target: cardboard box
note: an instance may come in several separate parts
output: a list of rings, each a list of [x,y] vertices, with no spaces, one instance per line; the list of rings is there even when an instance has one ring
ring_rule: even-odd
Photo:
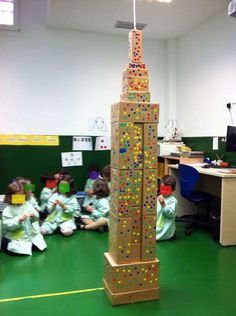
[[[121,101],[142,102],[149,102],[150,104],[150,92],[132,91],[125,91],[120,95],[120,99]]]
[[[141,260],[144,261],[154,260],[156,257],[156,216],[143,216],[142,219],[142,240],[141,244],[142,244],[141,256]]]
[[[146,64],[144,64],[140,63],[142,64],[138,63],[140,64],[129,62],[127,66],[127,68],[136,69],[147,69],[147,68]]]
[[[142,170],[138,170],[124,171],[111,168],[111,194],[110,207],[111,211],[115,216],[120,217],[128,217],[133,215],[132,207],[141,206],[142,196]]]
[[[148,91],[149,89],[149,79],[146,77],[138,77],[128,76],[123,79],[122,88],[122,92],[129,91]]]
[[[147,170],[143,170],[143,203],[142,214],[146,216],[152,215],[156,215],[157,205],[157,170],[155,169],[145,169]]]
[[[141,291],[135,291],[127,292],[115,293],[115,294],[111,292],[106,282],[103,278],[104,290],[110,302],[113,306],[125,304],[132,304],[138,302],[148,301],[159,300],[160,298],[160,289],[159,287],[154,289],[149,289]]]
[[[148,78],[149,76],[149,72],[147,68],[143,69],[144,68],[131,68],[127,67],[123,72],[122,74],[123,78],[123,80],[128,77],[133,77]]]
[[[157,169],[157,125],[155,124],[144,124],[144,160],[144,168],[147,169]]]
[[[141,260],[141,243],[132,243],[131,245],[132,261],[135,262],[140,262]]]
[[[118,264],[123,263],[127,263],[132,262],[133,258],[132,257],[131,249],[132,225],[132,218],[130,217],[124,218],[120,218],[116,217],[113,213],[110,213],[109,237],[109,252],[114,261]]]
[[[133,156],[133,150],[134,142],[133,144],[134,134],[134,124],[130,122],[128,123],[118,123],[112,124],[111,147],[111,166],[112,168],[121,169],[132,169],[134,164],[133,161],[134,161]]]
[[[110,255],[109,253],[104,253],[105,261],[105,265],[104,284],[106,293],[110,300],[113,305],[132,303],[138,301],[143,301],[151,299],[159,299],[159,272],[160,264],[157,258],[150,262],[135,262],[128,264],[117,264]]]
[[[133,249],[133,245],[137,244],[141,245],[140,244],[141,240],[141,222],[142,208],[140,207],[133,207],[132,210],[132,239],[131,239],[133,244],[132,243],[132,247]]]
[[[141,64],[142,62],[142,31],[138,30],[131,30],[129,33],[129,62],[132,63],[136,63]]]
[[[111,116],[111,122],[114,123],[123,122],[146,123],[158,123],[159,117],[159,104],[155,103],[141,102],[119,102],[112,105]],[[156,138],[157,136],[157,125],[156,127]]]

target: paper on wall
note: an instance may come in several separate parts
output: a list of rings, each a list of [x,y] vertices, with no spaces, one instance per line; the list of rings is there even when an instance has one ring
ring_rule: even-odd
[[[108,125],[105,119],[106,118],[100,117],[90,117],[88,120],[88,130],[91,131],[105,131],[109,130],[107,128]]]
[[[72,150],[78,150],[91,151],[92,149],[92,137],[82,136],[73,136],[73,146]]]
[[[61,153],[62,167],[80,166],[84,165],[83,164],[82,159],[82,153],[80,152],[63,152],[65,153]]]
[[[100,137],[96,137],[96,140],[95,151],[106,150],[110,150],[111,148],[111,138],[108,136],[98,136]]]
[[[18,145],[16,146],[22,145],[41,146],[59,146],[59,136],[53,135],[49,136],[43,135],[0,135],[0,145]]]

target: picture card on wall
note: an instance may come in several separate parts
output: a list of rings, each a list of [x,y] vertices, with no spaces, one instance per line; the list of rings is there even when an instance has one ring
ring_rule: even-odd
[[[61,153],[62,165],[62,167],[83,166],[82,157],[82,152],[63,152],[65,153]]]
[[[96,142],[95,149],[96,151],[105,150],[110,150],[111,148],[111,138],[108,136],[98,136],[100,137],[96,137]]]
[[[88,151],[92,151],[92,137],[84,136],[73,136],[73,146],[72,150],[79,150]]]
[[[88,130],[91,131],[104,131],[104,132],[108,130],[107,127],[108,125],[104,117],[90,117],[88,120]]]

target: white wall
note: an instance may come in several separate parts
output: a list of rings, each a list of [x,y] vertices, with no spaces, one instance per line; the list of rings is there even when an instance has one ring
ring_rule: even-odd
[[[104,116],[110,122],[110,105],[120,100],[122,71],[128,62],[128,32],[126,37],[75,31],[68,31],[56,29],[47,29],[46,24],[47,0],[21,0],[21,32],[0,31],[0,134],[41,134],[74,135],[90,135],[87,124],[89,117]],[[164,110],[166,103],[166,45],[165,41],[156,41],[144,39],[144,61],[150,69],[150,87],[153,102],[160,102]],[[166,121],[165,111],[161,109],[160,128],[160,136],[162,133],[163,125]]]
[[[226,133],[226,124],[231,125],[230,115],[226,107],[226,103],[231,102],[236,102],[236,18],[228,17],[225,9],[223,12],[209,20],[193,31],[179,39],[178,46],[178,63],[177,86],[177,116],[183,131],[184,136],[224,136]],[[233,116],[236,125],[236,104],[233,107]]]

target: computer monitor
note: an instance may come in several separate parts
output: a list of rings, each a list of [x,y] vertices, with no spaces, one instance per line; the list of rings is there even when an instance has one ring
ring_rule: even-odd
[[[226,144],[225,151],[228,152],[236,152],[236,127],[234,126],[228,126],[227,129]]]

